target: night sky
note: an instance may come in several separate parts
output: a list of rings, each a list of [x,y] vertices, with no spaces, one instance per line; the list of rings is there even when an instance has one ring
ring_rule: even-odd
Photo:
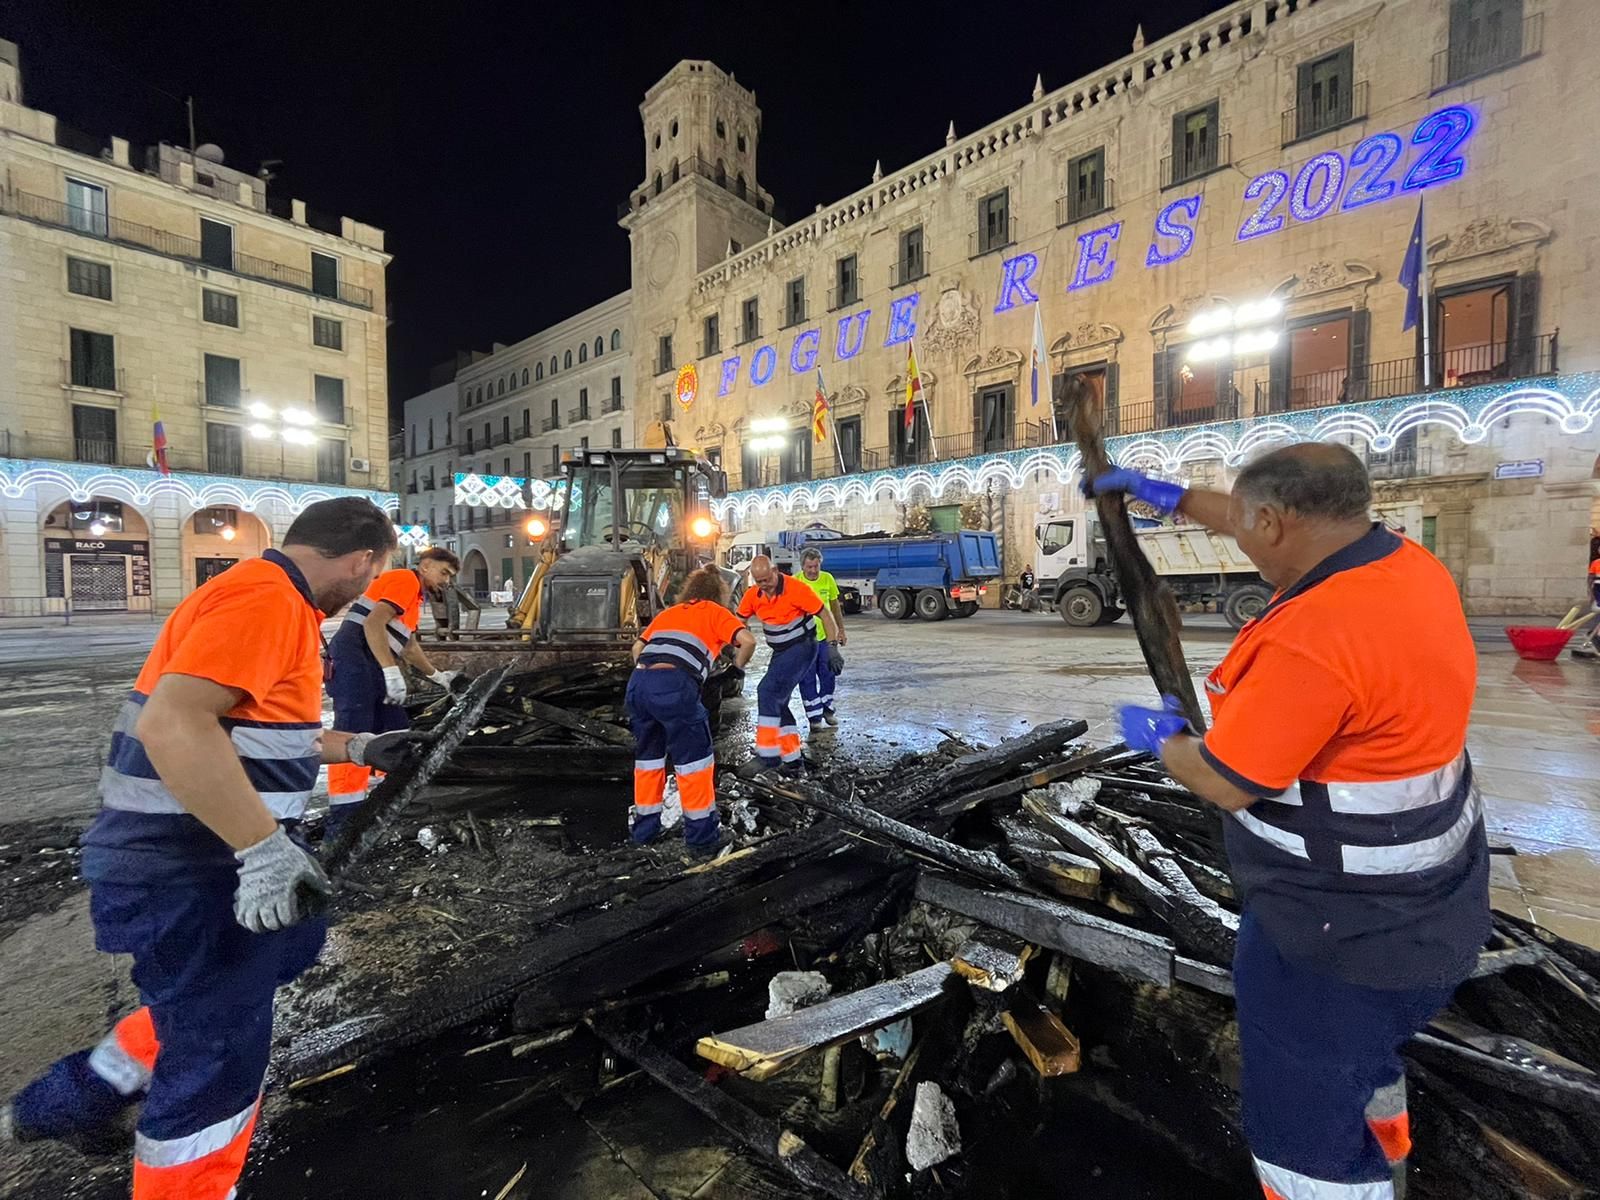
[[[643,177],[643,140],[637,108],[646,89],[682,58],[710,58],[755,91],[763,112],[758,177],[792,219],[868,184],[877,158],[889,172],[940,147],[949,120],[963,135],[1027,103],[1036,72],[1051,90],[1130,51],[1136,17],[1151,41],[1217,8],[1222,0],[1142,0],[1135,4],[1054,2],[994,4],[933,0],[920,4],[485,4],[428,5],[422,18],[397,15],[416,6],[344,3],[83,3],[76,0],[21,0],[0,8],[0,36],[21,44],[26,101],[89,133],[188,144],[182,96],[196,96],[198,141],[220,144],[230,166],[252,171],[265,159],[283,159],[271,188],[332,216],[348,215],[386,229],[389,252],[391,411],[427,385],[428,369],[461,349],[513,342],[629,286],[628,249],[615,212]]]

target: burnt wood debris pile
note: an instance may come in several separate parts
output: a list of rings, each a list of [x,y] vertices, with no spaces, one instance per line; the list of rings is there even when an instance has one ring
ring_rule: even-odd
[[[579,853],[549,902],[516,908],[513,948],[435,981],[397,1010],[299,1050],[278,1067],[299,1093],[338,1087],[399,1050],[444,1038],[541,1085],[581,1090],[596,1062],[625,1063],[700,1110],[767,1165],[775,1194],[846,1196],[1035,1196],[1071,1162],[1041,1167],[1073,1121],[1092,1110],[1161,1144],[1193,1181],[1192,1196],[1252,1194],[1237,1105],[1239,1061],[1229,968],[1239,920],[1217,813],[1166,777],[1158,763],[1123,746],[1084,747],[1085,722],[1063,718],[988,748],[949,738],[931,753],[907,756],[874,773],[844,766],[799,780],[721,778],[718,799],[735,840],[714,862],[693,864],[670,850],[633,851],[613,844]],[[1450,1008],[1407,1048],[1414,1133],[1412,1197],[1573,1197],[1600,1186],[1600,954],[1498,913],[1494,940]],[[446,757],[434,753],[384,781],[392,796],[427,774],[392,822],[404,838],[441,814],[514,812],[527,796],[612,780],[625,798],[632,757],[615,668],[593,667],[482,680],[458,705],[483,703],[474,732]],[[452,701],[439,700],[419,720],[450,728]]]

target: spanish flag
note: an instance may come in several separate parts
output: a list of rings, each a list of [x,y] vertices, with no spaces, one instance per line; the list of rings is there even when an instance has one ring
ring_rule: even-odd
[[[908,342],[908,355],[906,371],[906,395],[904,417],[904,428],[908,445],[913,443],[916,417],[916,404],[923,399],[921,379],[912,344]]]
[[[812,418],[812,430],[815,443],[822,443],[827,439],[826,424],[829,412],[822,375],[819,368],[817,375],[817,385],[814,400]]]

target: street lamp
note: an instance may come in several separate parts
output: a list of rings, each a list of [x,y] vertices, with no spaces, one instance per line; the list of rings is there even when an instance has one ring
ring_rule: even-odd
[[[251,438],[262,441],[277,441],[280,448],[280,477],[284,474],[284,445],[312,446],[318,439],[312,428],[316,423],[316,417],[305,410],[291,406],[278,410],[260,401],[252,401],[246,411],[256,420],[247,427]]]

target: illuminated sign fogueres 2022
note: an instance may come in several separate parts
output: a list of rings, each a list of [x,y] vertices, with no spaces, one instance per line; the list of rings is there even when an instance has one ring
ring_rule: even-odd
[[[1243,200],[1254,202],[1234,237],[1240,243],[1282,231],[1290,220],[1303,224],[1455,180],[1465,172],[1467,162],[1460,152],[1478,125],[1472,110],[1456,104],[1434,111],[1414,128],[1408,140],[1415,152],[1403,174],[1397,171],[1408,141],[1396,132],[1382,132],[1363,139],[1347,154],[1328,150],[1308,158],[1293,175],[1279,168],[1256,176],[1243,188]],[[1147,269],[1167,266],[1184,258],[1194,247],[1203,194],[1180,196],[1158,210],[1143,264]],[[1118,220],[1078,235],[1077,258],[1066,289],[1069,293],[1108,282],[1114,275],[1125,222]],[[1037,302],[1040,296],[1030,285],[1041,264],[1037,254],[1023,253],[1003,260],[996,314]],[[872,309],[863,309],[838,318],[833,349],[835,363],[852,359],[863,350]],[[891,347],[915,337],[919,291],[892,300],[883,347]],[[790,346],[787,365],[792,373],[805,376],[816,368],[823,344],[820,327],[798,332]],[[770,342],[754,351],[748,364],[748,383],[761,387],[775,376],[781,352]],[[738,383],[744,357],[733,354],[720,360],[718,396],[728,395]]]

